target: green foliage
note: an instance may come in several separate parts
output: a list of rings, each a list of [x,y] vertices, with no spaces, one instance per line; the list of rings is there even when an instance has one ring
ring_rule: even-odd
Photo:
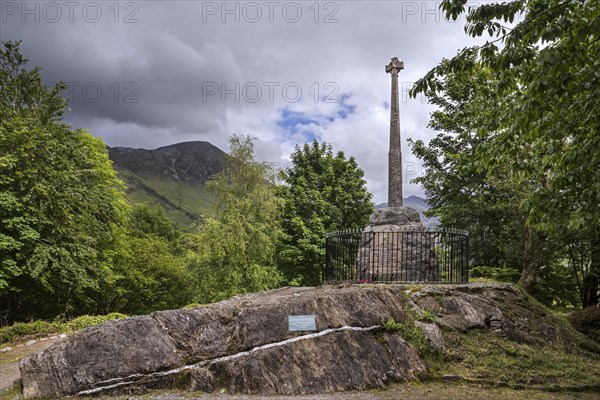
[[[127,208],[122,196],[122,185],[111,166],[105,144],[85,131],[60,123],[59,119],[66,108],[66,101],[58,95],[62,88],[48,89],[42,84],[39,69],[25,70],[26,59],[19,53],[19,43],[6,42],[0,52],[0,315],[9,320],[70,314],[76,309],[92,308],[98,289],[98,282],[109,278],[110,271],[100,266],[104,251],[113,245],[116,226],[122,223]]]
[[[224,299],[238,294],[255,292],[277,287],[281,281],[281,276],[275,265],[275,255],[276,245],[281,235],[280,220],[281,200],[276,196],[274,182],[270,181],[273,175],[265,164],[256,162],[253,157],[253,143],[250,137],[242,137],[234,135],[230,140],[230,153],[226,158],[223,172],[214,176],[206,188],[215,195],[216,218],[209,218],[205,224],[200,227],[197,243],[197,255],[190,267],[196,277],[197,287],[195,300],[201,303],[208,303]]]
[[[449,226],[468,230],[470,234],[470,262],[475,276],[492,277],[497,279],[515,281],[511,275],[517,270],[525,286],[533,286],[538,282],[537,272],[553,253],[545,234],[526,225],[527,211],[521,208],[521,203],[535,188],[535,184],[506,167],[494,169],[487,166],[490,145],[500,129],[504,117],[501,112],[511,103],[511,96],[498,98],[498,81],[488,68],[476,65],[476,60],[472,55],[468,62],[473,64],[469,78],[455,71],[448,71],[447,75],[435,78],[436,90],[426,90],[429,101],[440,108],[431,115],[430,126],[440,133],[426,145],[421,141],[411,142],[415,155],[423,160],[427,173],[415,180],[424,186],[431,208],[428,213],[438,215],[443,226]],[[445,59],[441,64],[447,67],[449,62]],[[496,121],[491,126],[489,121]]]
[[[39,69],[25,70],[25,60],[19,53],[19,44],[8,42],[0,55],[0,253],[0,312],[6,320],[67,316],[118,310],[138,313],[180,306],[190,301],[192,284],[186,267],[187,259],[179,234],[162,209],[143,206],[135,207],[130,214],[123,197],[123,187],[111,165],[105,143],[85,131],[72,129],[58,120],[67,104],[59,95],[60,90],[49,90],[42,85]]]
[[[518,281],[521,274],[519,270],[512,268],[505,268],[485,266],[477,266],[470,269],[470,276],[474,278],[489,278],[490,280],[502,282],[515,283]]]
[[[20,337],[25,336],[39,334],[41,333],[48,334],[61,332],[61,328],[60,324],[51,323],[44,321],[37,321],[28,323],[18,322],[10,326],[0,327],[0,343],[5,343]]]
[[[133,208],[125,230],[120,235],[117,248],[112,252],[108,261],[113,271],[113,276],[103,289],[102,306],[101,311],[106,312],[116,310],[134,314],[147,313],[155,310],[179,308],[192,300],[193,292],[193,275],[188,268],[191,258],[186,250],[182,236],[160,207],[149,207],[145,205],[138,205]]]
[[[190,302],[193,296],[193,275],[188,269],[190,258],[177,243],[170,242],[164,238],[153,235],[143,237],[125,236],[120,239],[119,247],[111,256],[113,276],[103,289],[102,306],[101,310],[106,312],[114,310],[131,314],[140,314],[147,313],[157,310],[178,308]]]
[[[436,315],[432,313],[428,310],[422,310],[421,313],[419,320],[427,322],[433,322],[437,319],[437,315]]]
[[[119,313],[111,313],[106,315],[98,315],[94,316],[90,315],[84,315],[76,318],[68,322],[63,325],[63,330],[70,332],[74,332],[89,327],[97,325],[106,321],[127,318],[127,315]]]
[[[305,285],[319,285],[322,279],[322,270],[325,264],[325,234],[329,231],[352,228],[363,228],[373,210],[372,196],[366,189],[366,183],[363,178],[364,174],[353,157],[346,159],[342,151],[334,155],[331,145],[319,142],[315,139],[312,144],[305,144],[302,148],[297,147],[291,156],[292,166],[283,173],[286,185],[280,188],[280,194],[284,199],[283,226],[284,234],[280,251],[279,265],[289,283]]]
[[[600,64],[600,44],[597,33],[600,9],[592,2],[546,0],[520,1],[481,5],[467,9],[464,0],[443,0],[442,8],[450,19],[467,13],[466,33],[474,37],[487,35],[497,38],[483,45],[465,49],[452,59],[443,61],[416,83],[411,95],[424,92],[442,109],[432,115],[432,127],[453,134],[440,136],[426,148],[422,143],[415,142],[415,150],[435,169],[427,180],[434,185],[434,175],[450,164],[455,177],[442,175],[442,181],[453,186],[443,195],[432,199],[435,210],[456,222],[461,206],[477,244],[487,237],[491,254],[501,254],[500,260],[487,257],[478,265],[517,268],[523,271],[519,282],[532,293],[541,282],[542,269],[558,265],[566,258],[565,249],[574,233],[591,245],[590,266],[577,283],[582,304],[597,304],[600,279],[600,194],[599,120],[597,116],[600,75],[596,73]],[[509,28],[504,24],[514,21],[515,25]],[[521,266],[513,261],[522,257]]]
[[[431,347],[421,327],[416,323],[418,319],[414,312],[406,309],[406,319],[400,324],[400,328],[398,332],[402,337],[402,338],[411,343],[419,355],[424,356],[431,353]]]
[[[0,343],[4,343],[20,339],[27,336],[34,335],[47,335],[65,332],[73,332],[111,320],[126,318],[127,315],[119,313],[112,313],[107,315],[86,315],[79,317],[64,323],[56,322],[51,323],[46,321],[37,321],[24,323],[22,322],[17,322],[9,326],[0,327]]]
[[[565,387],[578,387],[596,384],[600,369],[598,358],[578,348],[569,349],[545,345],[533,345],[515,342],[507,338],[500,337],[489,331],[473,330],[465,332],[444,331],[444,336],[450,357],[434,360],[430,366],[436,376],[455,375],[466,377],[471,381],[497,385],[540,387],[546,390],[559,390]]]
[[[423,331],[416,322],[418,321],[416,314],[412,311],[406,310],[405,320],[398,322],[391,318],[386,321],[382,322],[382,329],[388,333],[397,333],[405,340],[410,343],[421,356],[423,356],[431,353],[431,348]],[[424,315],[422,319],[427,319]]]
[[[395,333],[399,332],[402,328],[400,323],[398,323],[392,318],[391,318],[386,321],[382,323],[382,327],[385,332],[391,333]]]
[[[176,243],[180,236],[175,225],[167,216],[163,208],[156,206],[147,206],[148,205],[136,205],[132,210],[129,223],[129,232],[131,236],[138,238],[149,237],[153,236],[162,238],[171,243]]]
[[[547,306],[562,309],[582,306],[579,296],[579,291],[573,275],[573,270],[569,268],[564,260],[556,260],[551,263],[540,268],[538,283],[531,293],[538,301]]]

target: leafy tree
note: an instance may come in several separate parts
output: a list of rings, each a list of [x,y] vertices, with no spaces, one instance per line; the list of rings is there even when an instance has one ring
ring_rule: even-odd
[[[358,166],[353,156],[347,159],[342,151],[334,155],[331,144],[319,143],[316,139],[310,144],[306,144],[301,148],[297,146],[291,157],[293,166],[284,171],[285,186],[281,188],[281,194],[285,201],[283,220],[283,229],[285,233],[280,250],[279,264],[290,284],[313,285],[320,284],[325,263],[325,236],[326,232],[335,230],[364,227],[373,211],[372,195],[366,189],[363,171]]]
[[[42,124],[55,121],[61,118],[67,106],[67,100],[59,95],[66,87],[63,83],[59,83],[52,89],[48,89],[41,84],[40,68],[36,67],[31,70],[24,69],[28,60],[20,53],[20,42],[5,41],[0,48],[0,114],[7,120],[11,117],[20,116],[24,118],[32,118],[37,120]]]
[[[162,208],[156,206],[136,205],[132,209],[125,227],[121,229],[115,247],[108,252],[105,264],[110,271],[109,279],[99,283],[101,288],[96,302],[97,306],[96,313],[101,314],[117,311],[133,314],[147,313],[156,310],[181,307],[190,302],[193,294],[193,276],[188,269],[191,258],[181,242],[182,235],[168,218]]]
[[[468,81],[463,75],[451,71],[442,77],[434,77],[437,90],[426,90],[429,102],[439,107],[431,116],[430,126],[440,133],[426,145],[422,141],[410,142],[416,156],[422,159],[427,173],[414,180],[423,185],[431,208],[429,214],[439,216],[442,225],[466,229],[471,233],[471,266],[477,271],[485,271],[484,267],[492,267],[492,272],[499,268],[523,271],[521,282],[526,288],[537,282],[537,272],[541,264],[546,261],[541,256],[543,250],[547,250],[547,243],[545,235],[526,225],[527,213],[519,207],[523,199],[535,188],[535,182],[522,179],[509,168],[488,168],[485,162],[490,144],[502,129],[503,111],[513,100],[514,96],[497,97],[498,82],[488,68],[476,65],[472,67]],[[489,124],[489,120],[496,121],[496,125]],[[471,62],[475,63],[475,57],[471,55]],[[449,63],[445,59],[442,64]]]
[[[216,218],[209,218],[205,224],[201,226],[197,243],[198,255],[193,266],[198,281],[198,291],[196,301],[203,303],[221,300],[239,294],[259,291],[276,287],[281,282],[281,276],[276,267],[275,260],[276,245],[281,235],[280,220],[281,200],[276,196],[274,182],[268,180],[273,176],[266,165],[255,161],[253,155],[253,143],[251,137],[234,135],[230,139],[230,152],[225,159],[224,170],[212,178],[207,184],[207,189],[215,195]]]
[[[140,204],[133,207],[129,218],[128,229],[129,235],[140,238],[151,236],[160,237],[179,249],[180,245],[181,232],[177,228],[176,224],[169,219],[164,209],[159,206],[151,206]]]
[[[558,236],[564,230],[583,230],[590,233],[588,238],[593,249],[600,248],[600,177],[597,173],[600,166],[597,108],[599,104],[600,76],[597,72],[600,65],[600,43],[597,36],[600,31],[600,10],[594,2],[569,0],[515,0],[503,3],[487,4],[465,10],[467,0],[443,0],[441,6],[448,18],[455,19],[463,13],[467,14],[466,33],[474,37],[481,36],[486,33],[494,39],[481,46],[466,48],[452,59],[442,63],[427,73],[415,86],[412,93],[443,90],[437,77],[458,74],[464,82],[470,79],[473,69],[482,66],[489,69],[497,81],[494,99],[511,98],[510,102],[502,103],[500,119],[490,118],[479,125],[480,132],[484,135],[494,132],[479,159],[488,170],[508,169],[518,182],[530,182],[534,189],[523,198],[520,205],[526,213],[528,225],[534,229]],[[593,251],[590,271],[586,278],[587,304],[597,303],[600,278],[600,250]],[[532,267],[523,279],[534,284],[539,271]]]
[[[19,53],[19,43],[6,42],[0,52],[0,312],[9,320],[45,317],[71,313],[75,308],[88,306],[92,296],[98,289],[99,274],[110,273],[100,266],[103,251],[113,244],[116,226],[122,222],[127,208],[122,196],[122,183],[118,180],[110,162],[105,144],[99,139],[80,129],[74,130],[59,121],[67,102],[59,96],[59,89],[47,89],[42,85],[39,69],[25,70],[26,59]]]
[[[180,308],[191,301],[193,294],[192,276],[187,267],[189,263],[188,257],[178,252],[169,241],[162,237],[154,235],[149,235],[142,237],[128,236],[123,239],[121,249],[113,259],[112,287],[107,287],[104,293],[104,303],[107,309],[99,311],[103,313],[117,311],[133,314],[141,314],[163,309]]]

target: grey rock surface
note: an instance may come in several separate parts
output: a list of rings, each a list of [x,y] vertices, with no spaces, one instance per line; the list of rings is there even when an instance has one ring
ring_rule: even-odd
[[[414,208],[398,206],[400,207],[389,207],[377,209],[370,217],[368,224],[368,226],[391,225],[395,225],[402,226],[416,223],[420,223],[419,213]]]
[[[397,285],[345,285],[314,288],[288,288],[238,297],[206,307],[156,312],[150,315],[106,322],[58,340],[43,352],[31,355],[20,362],[24,398],[50,397],[111,391],[139,387],[167,387],[177,385],[198,390],[266,394],[303,394],[380,387],[390,380],[412,380],[427,373],[425,365],[413,348],[397,334],[386,334],[379,326],[390,318],[400,322],[408,318],[405,309],[426,310],[438,317],[422,326],[432,346],[445,347],[439,328],[461,331],[475,329],[498,331],[512,339],[527,342],[539,340],[570,340],[568,334],[549,316],[528,331],[524,322],[539,319],[535,304],[529,304],[517,289],[509,285],[487,284],[462,284],[458,285],[424,286],[417,290]],[[287,331],[287,316],[315,314],[318,332],[292,333]],[[539,339],[539,330],[547,337]]]
[[[427,374],[427,368],[411,345],[402,339],[399,335],[381,334],[379,338],[366,331],[351,331],[347,330],[313,338],[294,342],[286,346],[270,347],[251,356],[211,363],[209,367],[192,371],[192,390],[211,391],[222,388],[230,393],[265,394],[310,394],[380,387],[391,381],[401,381],[412,380]]]
[[[400,287],[395,289],[346,287],[328,288],[290,288],[236,298],[218,303],[208,307],[156,312],[148,316],[130,318],[108,322],[67,337],[44,352],[33,355],[23,360],[20,365],[25,397],[48,397],[75,394],[100,387],[125,384],[130,381],[128,377],[137,375],[141,377],[159,371],[171,371],[183,366],[247,351],[259,346],[283,341],[290,338],[287,322],[288,315],[315,314],[318,330],[347,326],[360,327],[376,326],[390,317],[400,321],[404,314]]]
[[[432,350],[441,352],[442,353],[447,353],[445,341],[441,330],[437,324],[432,322],[428,322],[416,321],[417,324],[421,329],[425,335]]]
[[[177,348],[175,343],[166,330],[162,329],[152,316],[143,316],[105,322],[98,326],[88,328],[81,332],[64,338],[42,352],[34,354],[21,361],[20,366],[24,397],[57,397],[76,393],[82,390],[92,388],[98,383],[136,373],[143,374],[161,370],[184,363],[184,356]]]

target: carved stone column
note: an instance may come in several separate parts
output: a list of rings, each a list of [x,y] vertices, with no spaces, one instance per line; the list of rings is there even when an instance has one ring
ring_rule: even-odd
[[[395,56],[386,67],[386,72],[391,74],[392,81],[391,84],[391,101],[390,124],[390,142],[388,166],[388,207],[399,207],[403,205],[402,182],[402,165],[401,142],[400,130],[399,107],[398,78],[398,74],[400,70],[404,69],[404,63],[400,61]]]

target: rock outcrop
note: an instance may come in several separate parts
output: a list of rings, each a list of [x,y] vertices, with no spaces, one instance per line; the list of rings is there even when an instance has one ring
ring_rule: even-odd
[[[382,386],[391,381],[408,381],[426,374],[426,366],[409,343],[398,335],[385,333],[377,337],[367,330],[350,330],[346,329],[321,336],[294,341],[284,346],[273,346],[257,352],[253,355],[215,361],[204,368],[195,369],[192,373],[191,390],[212,391],[220,387],[232,392],[291,395],[296,394],[309,394],[356,389],[364,389]]]
[[[427,368],[411,344],[397,334],[384,331],[380,324],[390,319],[403,323],[417,323],[412,316],[421,314],[436,315],[436,320],[419,322],[433,349],[446,351],[440,328],[453,330],[490,329],[498,334],[524,341],[537,341],[526,329],[536,309],[524,305],[521,293],[511,285],[487,284],[464,284],[460,285],[425,286],[416,290],[401,286],[353,285],[312,288],[286,288],[263,293],[242,296],[206,307],[156,312],[150,315],[105,322],[65,338],[44,351],[25,358],[20,364],[24,398],[51,397],[144,387],[166,387],[176,384],[203,391],[226,390],[230,392],[276,394],[303,394],[380,387],[388,382],[418,379],[427,376]],[[288,333],[288,315],[315,315],[317,332]],[[557,326],[550,324],[541,328],[554,340],[564,337]]]

